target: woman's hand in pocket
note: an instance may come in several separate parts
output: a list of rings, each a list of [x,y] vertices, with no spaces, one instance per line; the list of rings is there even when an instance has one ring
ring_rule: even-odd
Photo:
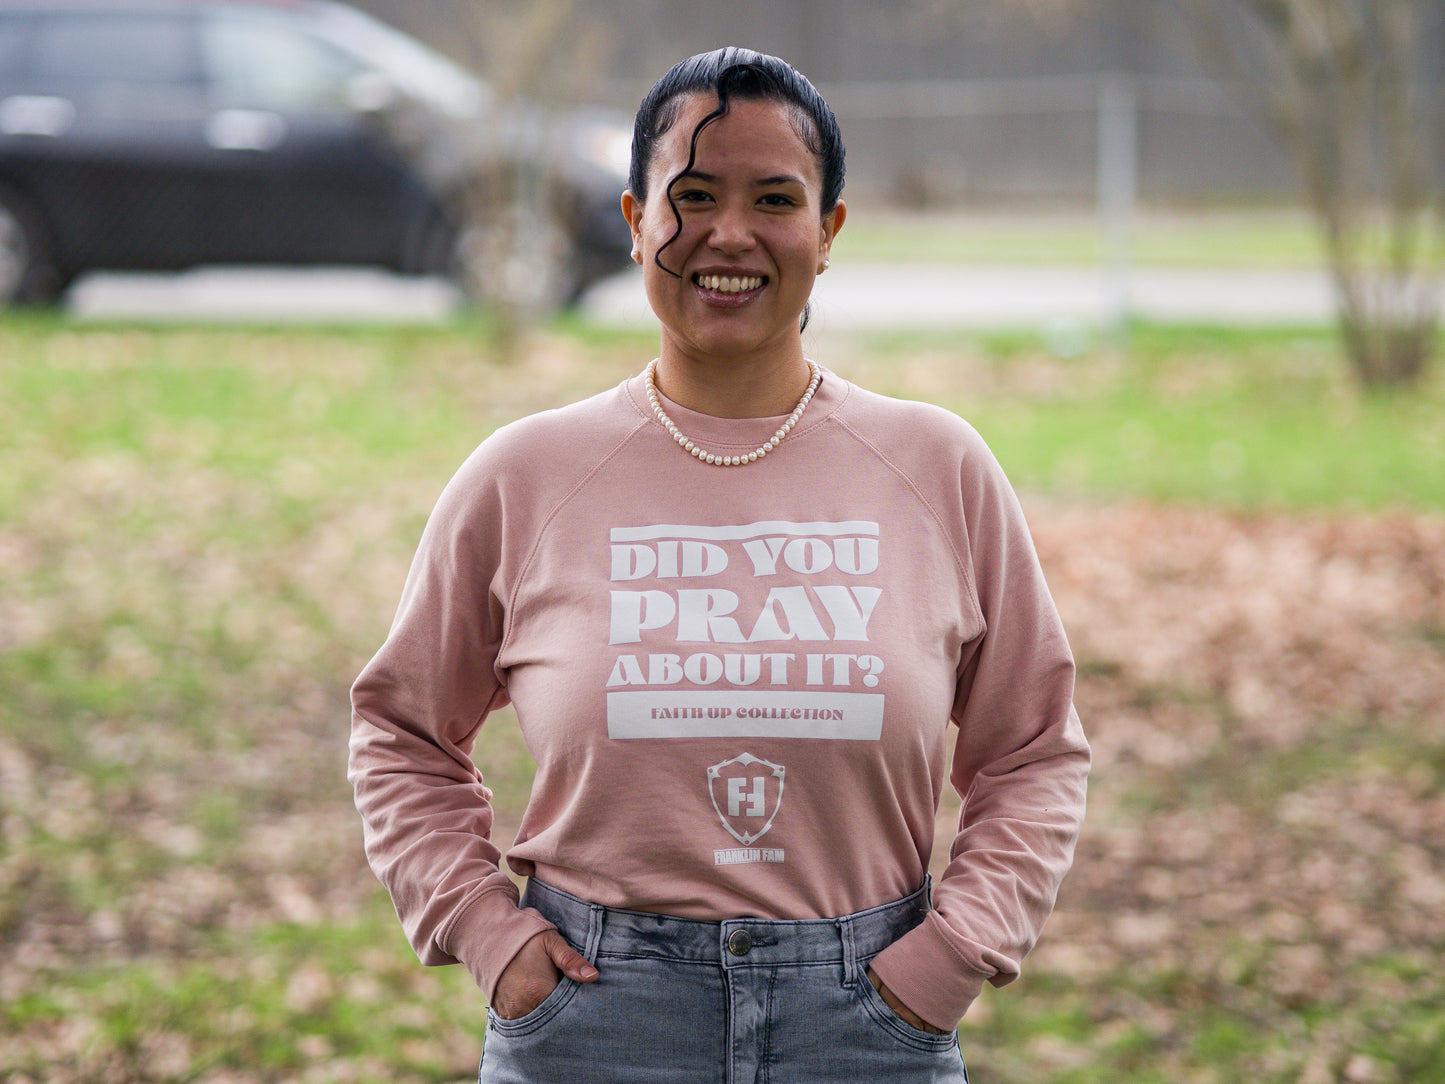
[[[580,983],[590,983],[598,978],[599,972],[566,941],[559,931],[552,929],[538,934],[527,941],[504,970],[499,979],[491,1008],[501,1018],[507,1020],[519,1019],[536,1009],[556,987],[564,975]]]
[[[870,967],[867,971],[868,979],[889,1007],[897,1016],[916,1030],[937,1035],[944,1035],[948,1032],[926,1022],[908,1007],[881,981]]]

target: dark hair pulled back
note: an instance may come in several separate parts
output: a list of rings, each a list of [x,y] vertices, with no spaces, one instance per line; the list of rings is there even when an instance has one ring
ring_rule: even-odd
[[[838,203],[844,186],[845,148],[834,113],[812,83],[783,59],[744,48],[726,47],[682,60],[660,78],[645,96],[635,116],[629,183],[632,193],[641,203],[648,199],[648,178],[657,140],[666,134],[677,120],[682,97],[695,93],[716,93],[718,106],[699,121],[691,134],[689,159],[685,167],[667,182],[664,192],[677,223],[677,232],[655,253],[654,262],[667,273],[677,276],[660,261],[661,254],[682,232],[682,219],[670,196],[673,185],[694,167],[699,136],[708,125],[728,113],[730,100],[778,101],[792,107],[794,129],[818,161],[821,183],[821,212],[827,215]]]

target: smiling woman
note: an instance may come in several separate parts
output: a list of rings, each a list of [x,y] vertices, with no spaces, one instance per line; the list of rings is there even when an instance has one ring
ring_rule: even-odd
[[[842,140],[830,109],[807,80],[780,59],[726,48],[682,62],[657,83],[638,111],[624,212],[660,331],[659,355],[613,391],[506,426],[481,444],[448,486],[429,521],[389,637],[354,685],[351,772],[370,857],[424,963],[464,963],[489,999],[482,1084],[729,1081],[967,1081],[955,1028],[985,982],[1010,982],[1040,932],[1074,852],[1090,755],[1072,702],[1073,662],[1012,489],[975,431],[948,411],[864,392],[804,355],[801,325],[811,291],[845,219]],[[470,756],[480,725],[509,701],[538,768],[508,867],[529,881],[520,899],[491,836],[490,793]],[[940,795],[950,783],[964,804],[951,862],[931,895],[927,871]]]
[[[742,99],[719,115],[714,97],[693,93],[679,103],[674,126],[657,140],[649,186],[663,189],[658,197],[644,202],[631,190],[622,197],[650,302],[663,326],[657,383],[682,405],[727,418],[787,413],[812,375],[803,357],[799,320],[847,210],[841,199],[824,211],[821,166],[797,131],[796,110],[785,102]]]
[[[831,245],[847,214],[842,198],[844,150],[834,117],[819,98],[806,109],[795,99],[816,98],[816,92],[791,69],[780,75],[743,64],[731,66],[713,89],[686,90],[690,62],[683,63],[674,79],[663,78],[639,111],[634,137],[634,165],[622,206],[633,234],[634,259],[643,264],[648,297],[664,328],[657,375],[676,401],[718,416],[741,417],[786,413],[811,375],[803,360],[799,324],[817,275],[827,268]]]

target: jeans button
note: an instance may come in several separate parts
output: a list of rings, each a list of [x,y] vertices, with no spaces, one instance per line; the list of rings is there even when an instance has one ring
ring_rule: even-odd
[[[746,956],[752,948],[752,937],[746,929],[737,929],[732,932],[726,942],[729,952],[736,956]]]

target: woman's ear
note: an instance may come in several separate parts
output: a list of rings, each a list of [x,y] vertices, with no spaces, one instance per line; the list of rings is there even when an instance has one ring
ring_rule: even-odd
[[[838,232],[846,220],[847,212],[846,204],[840,199],[832,210],[822,217],[822,235],[820,240],[819,261],[818,267],[819,273],[827,268],[829,261],[831,245]]]
[[[641,201],[636,198],[629,188],[623,192],[621,198],[621,210],[628,223],[632,238],[632,247],[631,257],[639,266],[642,262],[641,245],[641,224],[643,205]]]

